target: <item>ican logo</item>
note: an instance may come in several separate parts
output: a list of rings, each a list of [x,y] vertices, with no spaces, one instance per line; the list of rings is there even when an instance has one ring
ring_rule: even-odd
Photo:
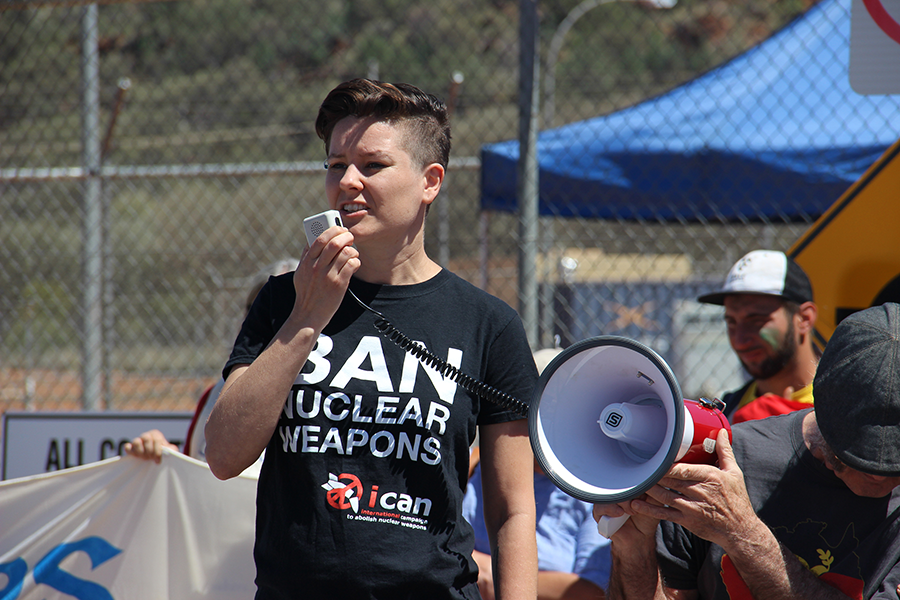
[[[355,513],[366,513],[366,509],[376,509],[411,515],[419,515],[425,517],[429,516],[432,506],[432,502],[429,498],[414,497],[408,494],[394,491],[381,491],[378,485],[371,485],[367,493],[359,477],[352,474],[344,473],[337,475],[330,473],[328,481],[320,486],[326,491],[326,501],[333,508],[340,510],[351,510]]]

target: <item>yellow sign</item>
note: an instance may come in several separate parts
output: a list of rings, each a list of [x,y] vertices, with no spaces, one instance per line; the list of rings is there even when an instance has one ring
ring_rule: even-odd
[[[822,348],[842,319],[853,312],[890,301],[900,303],[900,141],[894,144],[807,231],[788,252],[806,272],[812,282],[814,297],[819,310],[816,326],[816,341]]]

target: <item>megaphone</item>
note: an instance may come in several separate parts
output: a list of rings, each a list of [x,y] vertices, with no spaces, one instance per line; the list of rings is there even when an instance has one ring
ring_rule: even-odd
[[[719,431],[724,428],[731,434],[731,429],[718,401],[684,399],[679,385],[670,367],[655,351],[632,339],[615,336],[600,336],[578,342],[558,354],[541,374],[528,410],[529,436],[536,459],[548,478],[570,496],[590,503],[617,503],[637,498],[658,482],[675,462],[712,463],[716,460],[715,441]],[[627,515],[619,519],[600,519],[599,532],[609,538],[627,519]]]

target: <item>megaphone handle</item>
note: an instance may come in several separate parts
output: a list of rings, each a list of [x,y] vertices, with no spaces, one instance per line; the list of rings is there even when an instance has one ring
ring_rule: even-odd
[[[608,539],[618,531],[618,529],[631,517],[626,514],[618,517],[610,517],[602,516],[598,521],[598,533]]]

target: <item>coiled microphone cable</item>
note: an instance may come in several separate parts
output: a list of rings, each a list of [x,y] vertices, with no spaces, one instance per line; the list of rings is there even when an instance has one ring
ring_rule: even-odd
[[[527,418],[529,409],[528,405],[522,401],[510,395],[464,373],[454,366],[430,352],[420,344],[412,340],[391,324],[389,320],[382,314],[369,306],[356,296],[354,292],[348,288],[347,290],[354,300],[363,308],[376,316],[374,326],[378,332],[402,349],[415,357],[423,364],[433,368],[443,376],[450,378],[466,390],[482,398]]]

